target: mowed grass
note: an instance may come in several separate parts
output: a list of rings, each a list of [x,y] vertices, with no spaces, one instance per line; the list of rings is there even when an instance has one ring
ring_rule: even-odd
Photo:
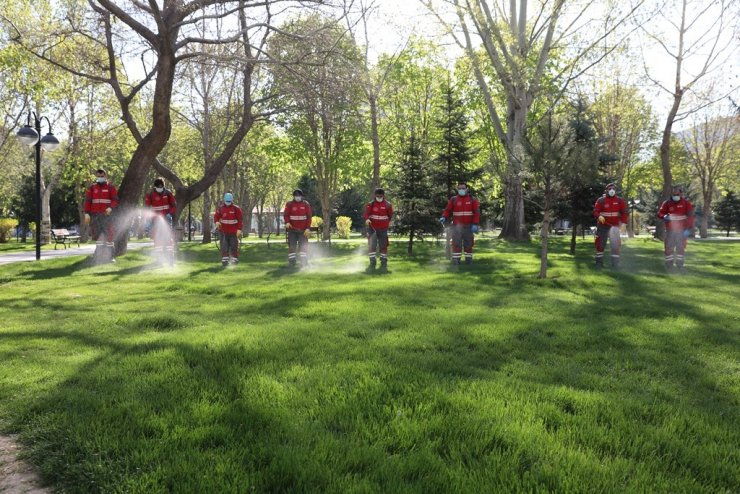
[[[223,270],[215,246],[185,245],[177,269],[155,268],[144,252],[131,252],[115,265],[90,267],[79,257],[0,267],[0,426],[5,433],[18,433],[26,455],[52,487],[66,492],[420,492],[740,492],[740,344],[740,243],[690,242],[686,273],[669,275],[663,268],[661,243],[639,239],[624,243],[622,272],[593,270],[591,239],[579,243],[577,257],[568,255],[566,239],[554,239],[548,280],[536,280],[539,264],[537,245],[518,245],[490,239],[478,242],[475,266],[450,269],[436,244],[417,244],[415,257],[405,256],[405,244],[392,244],[389,274],[365,274],[360,242],[319,246],[312,269],[296,272],[286,269],[284,243],[247,245],[239,267]]]

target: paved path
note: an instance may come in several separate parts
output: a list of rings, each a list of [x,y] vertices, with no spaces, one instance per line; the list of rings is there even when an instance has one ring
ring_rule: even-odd
[[[89,255],[93,253],[95,249],[95,244],[85,244],[78,247],[70,247],[66,249],[50,250],[41,250],[41,260],[62,257],[81,255]],[[36,261],[36,253],[34,249],[28,251],[7,253],[5,254],[0,254],[0,265],[17,262]],[[132,242],[127,245],[129,250],[152,246],[151,242]]]

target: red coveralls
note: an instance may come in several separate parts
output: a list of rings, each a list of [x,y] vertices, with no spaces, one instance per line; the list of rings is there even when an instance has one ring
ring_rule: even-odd
[[[665,253],[665,262],[667,267],[672,267],[674,260],[678,267],[682,267],[684,263],[685,249],[687,241],[687,236],[684,236],[684,231],[689,230],[694,227],[694,219],[693,206],[689,201],[682,197],[679,201],[674,201],[670,199],[662,203],[658,213],[658,217],[666,222],[666,232],[664,245]]]
[[[229,205],[221,204],[214,214],[214,222],[220,222],[221,226],[221,247],[222,263],[229,263],[230,257],[238,261],[239,254],[237,232],[242,230],[243,224],[243,217],[241,208],[233,204]]]
[[[618,266],[620,257],[621,238],[618,231],[621,223],[627,223],[629,218],[627,202],[617,196],[611,197],[604,195],[597,200],[594,206],[593,215],[597,220],[597,229],[595,237],[596,257],[596,264],[600,266],[603,262],[604,251],[607,240],[610,240],[612,266]],[[602,216],[606,219],[604,225],[598,222],[598,216]]]
[[[468,195],[462,196],[457,195],[450,198],[446,207],[442,214],[444,218],[449,219],[452,215],[452,225],[453,229],[452,238],[452,262],[460,263],[462,247],[464,243],[465,258],[467,262],[472,261],[474,239],[471,229],[472,225],[478,225],[480,221],[480,208],[479,201],[473,197]]]
[[[111,216],[105,214],[107,208],[115,209],[119,203],[118,193],[116,188],[108,182],[101,184],[94,182],[86,191],[84,204],[83,208],[85,213],[91,215],[92,225],[92,236],[96,241],[96,247],[95,256],[99,259],[102,255],[108,259],[112,259],[114,246],[114,233],[113,222]]]
[[[290,222],[291,228],[287,229],[288,243],[288,261],[290,265],[295,265],[296,259],[296,251],[300,251],[301,264],[306,266],[308,259],[307,255],[308,247],[308,240],[305,234],[305,230],[310,229],[312,220],[312,210],[310,205],[307,201],[303,200],[299,202],[293,200],[286,203],[283,214],[283,219],[286,225]]]
[[[370,219],[372,231],[368,236],[368,243],[369,249],[368,254],[371,265],[375,265],[377,249],[379,248],[380,252],[381,265],[385,266],[387,262],[388,238],[388,230],[393,212],[393,208],[390,202],[384,200],[379,202],[375,200],[365,205],[363,217],[366,220]]]
[[[165,188],[161,194],[154,189],[145,195],[145,205],[151,209],[157,216],[166,217],[168,214],[174,217],[176,210],[176,201],[171,191]],[[162,223],[162,220],[155,219],[152,223],[150,234],[155,244],[155,250],[165,250],[169,253],[174,253],[174,239],[170,229],[172,225]]]

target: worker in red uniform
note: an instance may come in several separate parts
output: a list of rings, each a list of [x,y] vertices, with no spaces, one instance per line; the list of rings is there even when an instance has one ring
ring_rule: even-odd
[[[480,213],[480,208],[479,201],[473,197],[469,195],[469,191],[466,183],[462,182],[457,185],[458,194],[450,198],[446,207],[439,220],[442,225],[451,218],[452,222],[452,263],[456,265],[460,265],[463,249],[465,253],[465,260],[466,264],[472,264],[473,254],[474,234],[479,231]]]
[[[375,196],[373,201],[365,205],[363,217],[368,230],[368,254],[370,263],[369,269],[374,270],[376,266],[376,256],[378,249],[380,252],[379,256],[380,258],[381,270],[387,270],[388,230],[393,213],[393,207],[385,198],[384,190],[378,187],[374,192]]]
[[[628,206],[625,200],[617,196],[616,191],[617,187],[615,183],[610,183],[606,186],[604,195],[597,200],[594,206],[593,215],[597,220],[597,228],[595,238],[595,242],[596,254],[595,263],[598,268],[603,267],[604,250],[608,240],[610,244],[611,254],[611,266],[615,269],[619,268],[621,243],[620,232],[620,225],[628,222]]]
[[[286,234],[288,238],[288,264],[292,267],[296,265],[296,259],[297,251],[300,255],[301,266],[307,266],[308,262],[308,241],[312,219],[312,210],[310,204],[305,200],[301,189],[295,189],[293,192],[293,200],[287,202],[284,209],[283,216],[286,228]]]
[[[672,269],[675,259],[675,265],[679,268],[683,268],[684,264],[685,248],[692,229],[694,225],[694,213],[692,204],[682,194],[682,188],[675,186],[672,190],[670,199],[662,203],[657,216],[664,221],[666,228],[664,245],[665,247],[665,264],[667,269]]]
[[[174,265],[174,238],[172,232],[172,224],[173,218],[176,212],[176,201],[174,196],[171,191],[165,188],[164,179],[159,177],[154,180],[153,189],[145,195],[145,204],[150,210],[153,215],[150,232],[150,236],[154,242],[154,250],[155,254],[159,254],[159,258],[164,261],[165,259],[172,265]]]
[[[221,261],[223,266],[227,266],[230,264],[237,264],[239,260],[239,241],[242,237],[243,217],[241,208],[237,206],[233,203],[233,194],[230,192],[226,192],[223,197],[223,204],[218,207],[214,215],[214,222],[216,227],[221,233],[220,248],[221,246]]]
[[[101,168],[96,170],[96,180],[86,191],[83,209],[85,213],[84,222],[92,227],[92,237],[96,242],[94,257],[95,263],[115,262],[114,253],[114,226],[111,214],[119,203],[117,188],[108,182],[106,170]]]

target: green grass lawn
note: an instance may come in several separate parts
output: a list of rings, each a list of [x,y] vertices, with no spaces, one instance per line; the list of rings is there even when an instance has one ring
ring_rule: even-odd
[[[48,483],[63,492],[208,493],[245,492],[709,492],[740,492],[740,243],[689,242],[687,272],[667,274],[663,268],[661,243],[640,239],[625,243],[622,272],[593,270],[591,239],[579,244],[577,257],[568,256],[566,238],[553,243],[549,280],[536,280],[539,264],[537,247],[487,239],[477,243],[476,265],[454,271],[443,261],[439,245],[418,244],[411,259],[400,242],[391,246],[390,273],[368,275],[358,241],[319,247],[323,256],[304,272],[286,270],[286,249],[281,243],[247,245],[240,266],[222,270],[215,245],[184,245],[177,269],[154,268],[144,252],[131,252],[116,264],[90,268],[81,257],[1,266],[0,279],[0,430],[19,434],[26,455]]]

